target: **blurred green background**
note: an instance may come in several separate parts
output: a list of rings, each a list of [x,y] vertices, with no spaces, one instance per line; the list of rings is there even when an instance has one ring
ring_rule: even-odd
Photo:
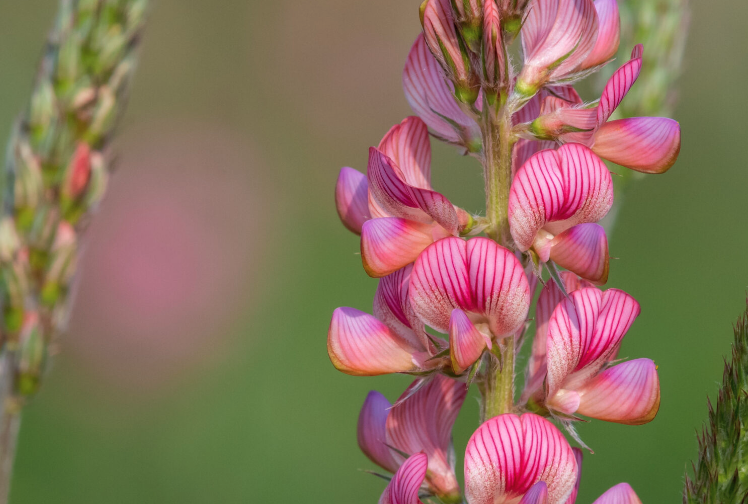
[[[354,378],[337,373],[328,362],[325,343],[330,314],[340,304],[369,310],[375,284],[361,269],[357,241],[337,220],[333,200],[334,181],[341,165],[365,168],[368,147],[410,112],[400,89],[400,73],[408,50],[419,29],[416,0],[350,1],[156,0],[130,104],[116,143],[118,170],[97,221],[90,230],[75,313],[45,386],[24,415],[12,497],[13,503],[197,503],[290,502],[323,503],[376,502],[385,483],[358,470],[372,467],[355,445],[355,422],[366,391],[376,387],[393,401],[409,382],[408,377]],[[748,185],[745,96],[748,4],[737,0],[714,2],[696,0],[677,117],[684,133],[680,160],[666,176],[651,176],[631,188],[610,245],[613,261],[609,285],[627,290],[641,302],[643,312],[625,340],[621,356],[654,358],[660,368],[662,407],[656,421],[640,428],[593,422],[578,429],[596,454],[586,455],[579,503],[588,503],[613,484],[628,480],[644,502],[679,502],[685,469],[696,452],[695,431],[706,418],[706,395],[714,393],[732,337],[731,325],[745,305],[748,276],[745,189]],[[25,106],[40,49],[57,7],[55,0],[26,0],[0,3],[0,136],[5,138],[17,113]],[[468,210],[482,210],[481,176],[476,163],[435,142],[434,185]],[[453,433],[459,455],[477,423],[478,404],[469,397]]]

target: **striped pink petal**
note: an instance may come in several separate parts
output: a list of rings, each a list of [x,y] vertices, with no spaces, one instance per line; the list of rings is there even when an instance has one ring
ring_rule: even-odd
[[[554,237],[551,243],[550,254],[550,259],[560,266],[569,270],[596,285],[602,285],[606,283],[608,278],[609,264],[608,243],[604,228],[597,223],[584,223],[575,226]]]
[[[419,117],[411,116],[391,128],[379,144],[379,150],[391,159],[395,161],[397,174],[401,180],[412,187],[431,190],[431,151],[427,126]]]
[[[618,364],[605,370],[597,375],[583,387],[578,390],[581,400],[577,413],[590,417],[607,421],[633,425],[638,425],[650,422],[656,415],[659,409],[660,401],[660,391],[657,367],[651,359],[637,359]]]
[[[465,385],[443,375],[435,375],[433,379],[413,393],[412,389],[419,384],[415,381],[403,394],[400,401],[391,410],[386,422],[386,432],[388,444],[407,454],[411,454],[421,451],[428,455],[428,486],[437,495],[451,497],[460,493],[453,465],[454,461],[452,441],[452,429],[456,418],[467,394]]]
[[[380,279],[373,301],[373,312],[374,316],[407,341],[415,348],[419,348],[424,350],[429,349],[431,345],[424,329],[424,325],[415,314],[408,300],[408,295],[412,265],[408,265]]]
[[[613,187],[611,175],[601,160],[587,148],[578,144],[566,144],[555,150],[544,150],[532,156],[517,173],[510,190],[508,209],[512,236],[520,250],[525,251],[531,247],[539,230],[544,228],[555,235],[575,225],[588,222],[597,222],[607,214],[613,203]]]
[[[675,162],[680,151],[680,127],[677,122],[668,118],[654,117],[638,117],[611,121],[603,124],[595,134],[592,149],[596,154],[605,159],[634,170],[646,173],[662,173],[668,170]]]
[[[608,490],[596,500],[595,500],[593,504],[642,504],[641,501],[628,483],[621,483]]]
[[[562,389],[577,390],[586,385],[608,361],[612,360],[617,352],[623,337],[640,312],[639,304],[628,294],[615,288],[603,292],[596,288],[589,287],[580,289],[572,293],[556,307],[548,323],[547,338],[547,399],[553,406],[554,396]]]
[[[537,91],[545,82],[563,79],[578,68],[594,48],[598,32],[598,20],[593,0],[533,0],[528,6],[526,20],[521,33],[525,64],[518,78],[517,87],[521,94],[530,95]]]
[[[397,471],[399,464],[395,458],[391,449],[387,446],[385,424],[392,404],[378,391],[371,391],[367,396],[359,415],[357,429],[357,436],[358,444],[363,453],[374,463],[388,471],[393,472]]]
[[[457,213],[454,207],[446,197],[434,191],[413,186],[406,182],[404,175],[391,158],[379,150],[370,147],[368,169],[368,175],[370,191],[373,198],[389,215],[416,221],[426,222],[435,221],[452,234],[458,234],[460,225]]]
[[[335,194],[336,207],[340,218],[346,228],[357,234],[361,234],[361,229],[364,222],[369,218],[368,195],[368,182],[366,176],[360,172],[352,168],[344,167],[340,171],[336,185]]]
[[[328,354],[334,366],[339,370],[349,375],[372,376],[390,373],[414,371],[416,367],[413,362],[413,354],[419,350],[413,347],[376,318],[353,308],[341,307],[334,311],[328,333]]]
[[[431,245],[418,257],[411,276],[410,301],[417,315],[427,324],[441,332],[448,332],[452,311],[456,308],[475,315],[474,322],[486,322],[494,337],[500,338],[513,333],[524,323],[530,304],[529,286],[521,265],[511,253],[491,240],[484,238],[476,238],[466,241],[456,238],[447,238]]]
[[[365,222],[362,228],[361,243],[361,252],[364,269],[371,276],[377,278],[388,275],[414,261],[423,250],[434,241],[432,225],[394,217],[371,219]]]
[[[481,356],[486,347],[491,348],[492,342],[490,338],[479,331],[472,322],[464,311],[458,309],[454,309],[450,318],[449,329],[450,355],[453,369],[456,374],[460,374],[474,364]]]
[[[428,465],[428,458],[426,454],[422,453],[417,453],[408,458],[400,467],[395,474],[380,498],[379,504],[423,504],[417,495],[425,477]]]
[[[450,74],[453,80],[462,85],[467,86],[470,79],[470,72],[469,61],[463,55],[450,0],[429,0],[423,12],[423,28],[425,39],[432,53],[445,71]]]
[[[521,416],[506,414],[489,419],[473,434],[467,446],[465,458],[465,476],[466,496],[469,504],[506,504],[516,502],[540,481],[547,484],[548,504],[560,504],[565,502],[573,490],[578,475],[574,454],[566,439],[552,423],[537,415],[527,413]]]
[[[600,99],[597,110],[598,112],[598,125],[601,125],[608,120],[638,78],[642,65],[642,45],[637,45],[632,53],[632,59],[620,67],[610,78],[606,84]]]
[[[548,500],[548,494],[547,485],[544,481],[540,481],[532,486],[528,492],[521,499],[519,504],[546,504]]]
[[[482,51],[484,81],[488,88],[495,92],[497,91],[507,70],[505,66],[506,64],[503,43],[503,36],[498,7],[495,1],[483,1],[483,40]]]
[[[577,465],[577,477],[575,485],[573,490],[571,494],[567,500],[565,504],[575,504],[581,480],[582,470],[583,453],[580,448],[574,447],[572,449],[574,453]]]
[[[410,50],[403,74],[402,80],[406,98],[412,109],[438,137],[449,142],[460,144],[467,147],[475,143],[480,144],[480,131],[477,124],[461,110],[454,97],[450,84],[446,81],[442,70],[426,45],[423,34],[420,34]]]
[[[617,0],[595,0],[594,2],[598,20],[598,35],[593,49],[581,65],[580,68],[592,68],[600,65],[612,59],[616,54],[618,50],[620,41],[620,19]]]

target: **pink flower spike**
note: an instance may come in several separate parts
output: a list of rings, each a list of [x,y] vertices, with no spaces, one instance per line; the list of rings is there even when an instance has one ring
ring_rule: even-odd
[[[361,253],[364,268],[368,275],[375,278],[383,277],[392,273],[414,261],[423,250],[434,241],[434,238],[431,225],[395,217],[371,219],[365,222],[362,228],[361,243]]]
[[[360,172],[352,168],[344,167],[340,171],[335,190],[335,198],[338,214],[345,227],[354,233],[360,235],[363,224],[369,217],[368,198],[368,182],[366,176]]]
[[[651,359],[637,359],[618,364],[600,373],[584,386],[578,390],[581,400],[577,413],[593,418],[613,422],[631,425],[639,425],[647,423],[654,419],[659,409],[660,401],[660,391],[657,367]]]
[[[371,391],[367,396],[358,418],[357,434],[358,444],[363,453],[373,462],[386,470],[395,473],[400,465],[395,459],[391,448],[387,447],[385,425],[389,411],[392,405],[382,394],[376,391]]]
[[[432,345],[425,331],[423,322],[416,316],[408,300],[408,295],[412,265],[408,265],[380,279],[373,301],[373,315],[408,342],[415,348],[429,349]]]
[[[442,70],[426,45],[423,34],[420,34],[410,50],[403,74],[402,80],[406,98],[412,109],[427,125],[438,138],[451,143],[461,145],[471,152],[479,152],[481,143],[481,134],[477,124],[463,112],[455,100],[450,85],[445,79]]]
[[[596,285],[602,285],[607,282],[609,269],[609,258],[607,238],[603,227],[595,223],[582,223],[569,229],[556,236],[551,242],[550,259],[560,266],[569,270]]]
[[[642,504],[641,501],[628,483],[621,483],[608,490],[596,500],[595,500],[593,504]]]
[[[611,121],[602,125],[594,136],[594,143],[591,149],[601,157],[620,165],[640,172],[657,174],[666,172],[675,162],[680,151],[680,127],[677,122],[668,118],[654,117],[638,117]]]
[[[422,453],[417,453],[408,458],[400,467],[395,474],[380,498],[379,504],[423,504],[418,495],[422,483],[425,477],[428,465],[428,458],[426,454]]]
[[[465,312],[459,309],[454,309],[451,316],[449,326],[450,355],[453,369],[456,374],[460,374],[474,364],[481,356],[486,347],[491,348],[493,343],[490,338],[479,331],[471,321]]]
[[[465,480],[467,501],[473,504],[500,504],[516,502],[541,480],[547,485],[547,504],[563,504],[572,492],[577,478],[577,466],[574,454],[566,439],[552,423],[535,414],[527,413],[521,416],[506,414],[489,419],[475,431],[468,443],[465,456]]]
[[[453,309],[458,308],[469,314],[473,324],[485,324],[495,338],[502,338],[514,333],[524,324],[531,300],[528,282],[521,265],[513,254],[487,238],[474,238],[467,241],[451,237],[436,242],[425,250],[417,259],[411,277],[409,298],[415,312],[425,323],[440,332],[448,332]]]
[[[525,251],[532,247],[538,233],[542,229],[552,234],[558,234],[578,224],[599,221],[606,215],[613,203],[613,185],[611,176],[605,165],[592,151],[580,144],[565,144],[557,150],[544,150],[532,156],[517,173],[510,191],[508,209],[512,237],[521,251]]]
[[[532,486],[528,492],[523,496],[519,504],[546,504],[548,500],[548,494],[547,485],[544,481],[540,481]]]
[[[595,67],[603,64],[614,58],[618,50],[620,41],[620,19],[617,0],[595,0],[594,3],[598,19],[598,35],[594,48],[580,66],[580,69],[586,69]]]
[[[431,491],[446,501],[453,501],[460,493],[453,465],[452,429],[456,418],[467,394],[465,385],[443,375],[437,375],[413,394],[412,389],[419,385],[417,380],[402,394],[401,398],[391,410],[386,422],[386,429],[388,444],[407,454],[423,451],[428,457],[429,474],[426,480]]]
[[[352,308],[342,307],[334,311],[328,334],[328,352],[330,359],[335,367],[346,374],[362,376],[372,376],[390,373],[415,371],[416,367],[413,361],[413,355],[422,350],[413,347],[405,340],[393,332],[384,324],[373,316]]]

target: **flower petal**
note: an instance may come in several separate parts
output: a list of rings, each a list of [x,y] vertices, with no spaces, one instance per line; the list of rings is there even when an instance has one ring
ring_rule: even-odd
[[[450,0],[428,0],[423,13],[423,28],[425,39],[432,53],[446,72],[451,73],[453,79],[465,83],[470,79],[469,74],[470,70],[461,51],[459,36],[456,29],[454,16]]]
[[[428,465],[428,458],[426,454],[422,453],[417,453],[407,459],[400,467],[395,474],[380,498],[379,504],[423,504],[417,495],[425,477]]]
[[[420,118],[412,116],[406,118],[399,124],[392,127],[379,144],[379,150],[395,162],[403,181],[412,187],[431,190],[431,174],[430,170],[431,160],[431,151],[427,126]]]
[[[467,147],[475,142],[480,143],[480,131],[477,124],[461,110],[455,99],[450,86],[445,79],[442,70],[426,45],[423,34],[420,34],[410,50],[403,74],[402,80],[406,98],[412,109],[428,126],[438,137],[453,143],[461,144]]]
[[[423,250],[434,241],[431,225],[400,218],[390,217],[372,219],[365,222],[362,228],[361,243],[361,251],[364,270],[371,276],[376,278],[388,275],[414,261]]]
[[[344,167],[340,171],[336,185],[335,194],[336,207],[340,218],[346,228],[355,233],[360,235],[363,223],[370,217],[368,202],[368,181],[365,175],[358,171],[352,168]]]
[[[638,78],[642,65],[642,45],[637,45],[632,53],[632,59],[620,67],[610,78],[606,84],[600,99],[598,106],[598,125],[605,123],[615,110]]]
[[[642,504],[641,501],[628,483],[621,483],[608,490],[596,500],[593,504]]]
[[[646,173],[664,173],[674,164],[680,151],[680,127],[677,122],[668,118],[654,117],[639,117],[610,121],[601,126],[594,136],[593,151],[603,158],[631,169]]]
[[[370,391],[366,398],[359,415],[357,429],[357,436],[358,444],[363,453],[373,462],[386,470],[394,473],[398,469],[399,465],[395,458],[391,449],[387,446],[385,426],[387,417],[392,404],[380,393],[376,391]]]
[[[491,339],[479,331],[470,320],[466,313],[459,309],[453,309],[450,320],[449,329],[450,355],[453,369],[456,374],[460,374],[474,364],[481,356],[485,348],[492,346]]]
[[[528,492],[524,495],[519,504],[546,504],[548,499],[548,492],[546,483],[544,481],[540,481],[532,486]]]
[[[564,503],[573,490],[577,475],[576,463],[573,451],[564,437],[553,424],[537,415],[526,413],[520,417],[513,414],[505,414],[489,419],[475,431],[467,445],[465,460],[465,481],[467,501],[473,504],[493,504],[514,502],[529,491],[532,486],[541,480],[547,484],[548,504]]]
[[[565,144],[557,150],[547,150],[539,152],[530,158],[517,173],[510,191],[508,210],[512,236],[520,250],[525,251],[531,247],[539,230],[543,228],[556,235],[577,224],[598,221],[606,215],[613,203],[613,186],[611,176],[603,162],[586,147],[579,144]]]
[[[569,229],[556,236],[551,242],[550,259],[560,266],[569,270],[597,285],[605,284],[608,278],[609,262],[608,243],[604,228],[597,223],[583,223]]]
[[[575,390],[581,388],[600,370],[603,365],[614,357],[626,332],[640,312],[639,304],[631,296],[620,290],[612,289],[602,292],[594,287],[578,289],[556,307],[548,323],[547,348],[547,396],[551,402],[556,393],[561,389]]]
[[[598,35],[593,49],[581,65],[581,68],[591,68],[605,63],[614,57],[618,51],[620,40],[620,19],[617,0],[595,0],[594,3],[598,19]]]
[[[422,451],[427,454],[429,471],[428,482],[429,486],[437,495],[452,496],[459,493],[459,487],[454,471],[454,456],[452,444],[452,427],[467,394],[466,388],[463,384],[445,376],[437,374],[426,384],[422,386],[414,393],[410,390],[419,383],[415,381],[403,394],[400,401],[391,410],[386,422],[387,441],[390,445],[407,454]]]
[[[424,329],[424,325],[415,314],[408,300],[408,295],[412,265],[408,265],[382,278],[379,282],[373,301],[373,312],[374,316],[407,341],[415,348],[425,350],[430,348],[430,343]]]
[[[334,366],[345,374],[364,376],[372,376],[390,373],[415,371],[412,354],[418,351],[374,317],[353,308],[341,307],[334,311],[328,334],[328,354]]]
[[[577,465],[577,477],[574,489],[565,504],[575,504],[581,480],[582,470],[583,453],[580,448],[574,447],[572,449],[574,453]]]
[[[598,374],[582,388],[578,390],[581,400],[577,413],[593,418],[613,422],[635,425],[643,424],[653,420],[658,411],[660,403],[660,391],[657,367],[651,359],[637,359],[618,364]]]

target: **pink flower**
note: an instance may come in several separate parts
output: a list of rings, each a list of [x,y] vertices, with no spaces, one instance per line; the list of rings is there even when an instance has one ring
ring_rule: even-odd
[[[640,311],[639,305],[631,296],[620,290],[612,289],[603,292],[592,286],[575,291],[558,304],[550,318],[547,331],[547,370],[545,404],[549,409],[568,415],[579,414],[594,418],[613,422],[636,425],[650,422],[658,412],[660,400],[659,383],[655,363],[648,359],[639,359],[612,365],[624,336]]]
[[[423,504],[419,498],[418,493],[427,471],[428,456],[423,453],[417,453],[408,458],[397,471],[383,493],[379,500],[379,504]]]
[[[578,470],[574,453],[565,438],[552,423],[535,414],[527,413],[522,415],[504,414],[490,419],[478,428],[468,442],[465,457],[465,494],[469,504],[507,504],[517,502],[529,493],[529,497],[523,502],[546,502],[550,504],[564,504],[574,490]],[[543,495],[548,500],[542,501]]]
[[[492,341],[515,333],[525,322],[531,300],[529,285],[522,266],[515,256],[495,242],[486,238],[474,238],[466,241],[458,238],[448,238],[432,244],[418,257],[411,276],[409,298],[415,314],[423,321],[437,331],[449,334],[451,359],[455,372],[460,373],[476,362],[486,347],[491,347]]]
[[[481,132],[476,122],[461,109],[454,97],[453,85],[445,79],[443,71],[427,46],[423,34],[420,34],[410,50],[403,73],[402,82],[406,98],[412,109],[427,125],[431,130],[433,135],[442,140],[462,147],[469,152],[479,152],[481,148]]]
[[[360,448],[374,463],[391,472],[395,472],[404,459],[400,452],[407,454],[422,452],[428,456],[428,474],[425,481],[428,490],[445,502],[455,502],[460,500],[460,492],[454,469],[454,452],[451,436],[453,425],[466,396],[466,386],[442,375],[436,375],[423,386],[420,379],[413,383],[403,394],[394,407],[380,393],[373,391],[369,393],[359,416],[358,429],[358,440]]]
[[[526,251],[532,248],[543,263],[550,260],[596,284],[603,284],[607,281],[609,261],[607,239],[603,228],[595,223],[606,215],[613,203],[613,183],[609,172],[602,161],[587,148],[578,144],[567,144],[556,150],[544,150],[532,156],[518,171],[511,186],[508,207],[511,234],[519,250]]]
[[[637,79],[642,65],[642,45],[637,45],[632,52],[632,58],[612,75],[605,87],[598,105],[593,108],[585,108],[583,104],[569,102],[548,98],[544,101],[541,116],[532,123],[531,129],[538,137],[558,140],[563,143],[575,142],[587,145],[600,157],[631,169],[647,173],[664,173],[675,163],[680,150],[680,129],[677,122],[669,118],[651,117],[630,118],[611,121],[608,120]]]

